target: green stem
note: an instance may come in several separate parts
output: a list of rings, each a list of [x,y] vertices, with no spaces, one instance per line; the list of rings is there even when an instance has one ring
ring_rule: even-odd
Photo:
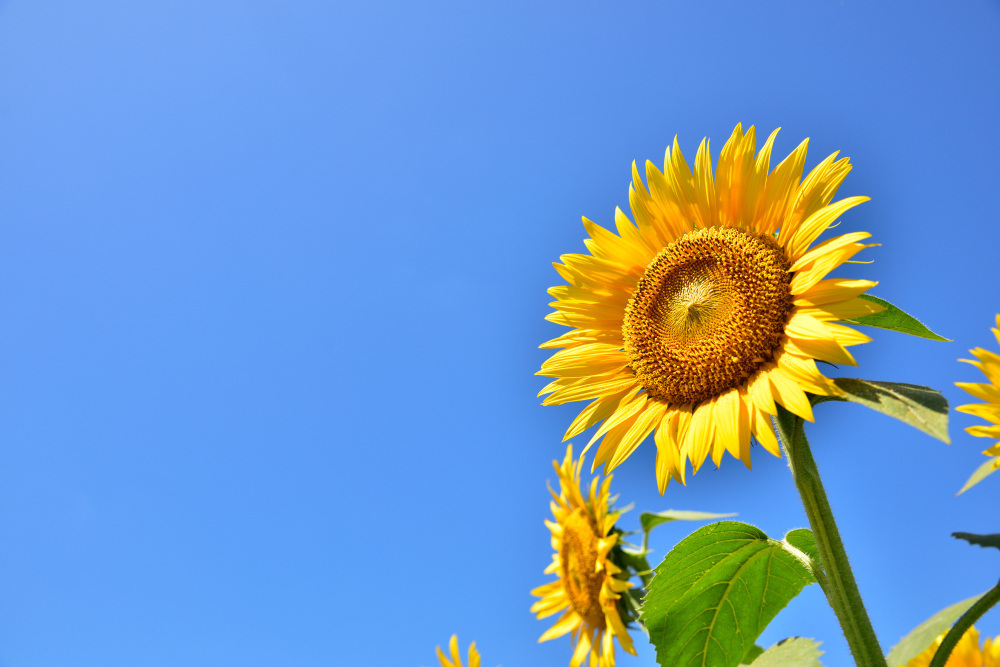
[[[850,564],[803,428],[803,420],[778,405],[778,414],[773,420],[777,434],[785,450],[789,465],[815,538],[826,580],[823,590],[843,630],[856,664],[861,667],[886,667],[885,659],[860,595]]]
[[[988,591],[967,610],[956,622],[945,636],[928,667],[944,667],[949,657],[957,643],[969,628],[987,611],[1000,601],[1000,581],[992,589]]]

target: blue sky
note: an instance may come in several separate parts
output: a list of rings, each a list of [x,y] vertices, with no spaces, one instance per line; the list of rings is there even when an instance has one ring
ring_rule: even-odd
[[[839,194],[873,198],[846,215],[839,231],[867,230],[880,245],[842,275],[879,280],[875,290],[956,342],[938,343],[877,331],[845,374],[934,386],[955,405],[970,402],[952,382],[979,380],[978,371],[955,361],[976,345],[997,349],[989,330],[1000,307],[996,197],[1000,160],[1000,10],[995,4],[650,2],[594,3],[59,2],[0,3],[0,402],[0,662],[1,666],[435,665],[433,650],[454,632],[479,644],[486,666],[568,665],[569,641],[535,642],[549,624],[531,617],[529,590],[548,580],[547,490],[563,432],[580,406],[539,407],[538,345],[561,331],[543,320],[559,254],[583,251],[581,215],[610,226],[615,206],[626,207],[631,161],[659,161],[675,134],[689,155],[706,135],[717,152],[737,121],[766,133],[781,126],[775,156],[811,136],[808,168],[837,149],[855,164]],[[954,498],[987,442],[963,433],[976,419],[953,412],[951,447],[855,405],[825,404],[809,434],[875,627],[885,648],[934,611],[987,589],[996,579],[996,554],[957,543],[950,531],[997,532],[998,478]],[[806,524],[785,463],[756,448],[751,472],[730,458],[658,496],[648,443],[616,471],[612,489],[641,510],[684,509],[734,513],[775,536]],[[846,646],[819,590],[811,586],[767,629],[762,644],[795,634],[821,639],[831,667],[849,663]],[[693,526],[670,524],[651,543],[661,556]],[[646,646],[620,665],[653,665]],[[1000,613],[979,624],[986,635],[1000,635]],[[625,529],[639,525],[636,510],[622,519]]]

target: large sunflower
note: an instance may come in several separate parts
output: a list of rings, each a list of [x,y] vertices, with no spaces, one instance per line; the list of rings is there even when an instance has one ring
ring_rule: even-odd
[[[445,655],[439,645],[436,649],[437,656],[442,667],[464,667],[459,651],[458,644],[457,635],[452,635],[449,644],[450,659]],[[468,656],[468,667],[480,667],[480,657],[475,646],[475,642],[472,642],[469,647]]]
[[[776,402],[807,421],[813,418],[807,394],[841,395],[839,388],[818,370],[815,361],[855,365],[846,347],[871,340],[836,321],[874,313],[881,307],[858,297],[876,282],[823,277],[866,247],[867,232],[852,232],[809,247],[842,213],[869,198],[852,197],[829,203],[850,168],[847,158],[827,157],[802,180],[807,140],[771,171],[769,165],[776,130],[756,154],[755,129],[737,126],[722,150],[714,175],[707,138],[701,143],[691,172],[676,142],[667,150],[663,172],[647,161],[645,187],[634,164],[629,197],[635,224],[618,208],[615,217],[617,235],[584,218],[589,254],[564,255],[555,267],[569,285],[550,288],[555,311],[546,318],[573,330],[540,346],[557,350],[538,373],[555,379],[540,392],[546,405],[591,399],[567,430],[566,439],[602,422],[591,443],[604,436],[593,465],[604,464],[606,473],[616,467],[653,431],[657,448],[657,477],[661,494],[672,476],[683,484],[687,460],[696,472],[710,454],[717,466],[726,450],[750,467],[751,436],[773,454],[781,456],[768,416],[776,414]]]
[[[589,654],[591,667],[615,667],[615,656],[612,638],[616,637],[624,650],[634,655],[635,650],[618,608],[621,594],[633,586],[627,580],[615,577],[623,571],[612,561],[611,552],[617,543],[618,535],[612,528],[621,513],[609,511],[609,489],[612,477],[608,475],[600,485],[597,478],[592,480],[587,498],[580,489],[580,476],[583,460],[573,461],[571,444],[562,465],[553,462],[560,484],[560,494],[552,492],[553,500],[551,507],[555,521],[545,521],[552,534],[553,561],[545,570],[545,574],[557,574],[558,579],[533,590],[532,594],[542,598],[530,608],[541,619],[563,611],[557,622],[539,638],[544,641],[572,633],[576,646],[570,662],[571,667],[579,667]]]
[[[970,627],[955,646],[944,667],[1000,667],[1000,637],[985,640],[981,649],[978,632],[974,627]],[[941,634],[931,646],[918,656],[910,661],[904,666],[891,665],[888,667],[927,667],[933,658],[945,635]]]
[[[958,493],[963,492],[1000,468],[1000,355],[981,348],[976,348],[970,351],[979,361],[963,360],[975,366],[983,372],[989,382],[985,383],[957,383],[955,384],[976,398],[986,401],[986,403],[958,406],[956,410],[980,417],[992,423],[988,426],[979,425],[965,428],[972,436],[992,438],[998,441],[982,452],[990,458],[977,469]],[[1000,313],[996,316],[997,328],[991,329],[1000,344]]]

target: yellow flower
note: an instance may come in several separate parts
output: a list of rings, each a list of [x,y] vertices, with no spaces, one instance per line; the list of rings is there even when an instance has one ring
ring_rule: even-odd
[[[810,247],[842,213],[869,198],[852,197],[829,203],[850,168],[847,158],[827,157],[802,180],[808,140],[803,142],[773,170],[768,169],[776,130],[757,154],[754,127],[744,134],[739,124],[722,150],[714,175],[707,138],[701,143],[691,172],[676,142],[667,150],[663,172],[646,162],[647,191],[634,164],[629,197],[635,224],[618,208],[615,234],[584,218],[589,254],[563,255],[555,268],[570,285],[551,288],[555,310],[546,319],[573,329],[540,347],[557,349],[538,373],[555,379],[540,392],[546,405],[591,399],[567,430],[567,439],[603,421],[590,444],[604,436],[593,463],[611,471],[655,431],[658,482],[661,494],[672,477],[683,483],[688,460],[696,473],[709,454],[717,466],[726,450],[749,466],[752,436],[775,456],[781,456],[769,419],[779,404],[808,421],[814,418],[807,394],[841,395],[840,389],[817,369],[816,361],[856,365],[846,347],[871,340],[837,321],[875,313],[882,308],[858,297],[876,282],[823,277],[869,245],[858,243],[871,235],[855,231]]]
[[[944,667],[1000,667],[1000,637],[985,640],[983,647],[980,649],[978,632],[974,627],[970,627],[958,642],[946,662]],[[945,635],[941,634],[929,648],[903,666],[889,666],[892,667],[928,667],[937,649],[940,645]]]
[[[464,667],[459,653],[457,635],[452,635],[449,644],[449,648],[451,656],[450,660],[446,657],[440,646],[436,647],[437,656],[442,667]],[[468,656],[468,667],[480,667],[480,657],[475,647],[475,642],[472,642],[469,647]]]
[[[979,361],[962,360],[975,366],[981,370],[989,381],[988,383],[956,383],[956,385],[975,397],[987,402],[956,407],[958,411],[974,415],[992,422],[990,426],[974,426],[965,428],[973,436],[998,439],[992,446],[982,452],[990,458],[980,466],[967,481],[959,493],[963,492],[1000,468],[1000,355],[981,348],[969,350]],[[991,329],[1000,344],[1000,313],[996,316],[997,328]]]
[[[580,473],[583,466],[583,457],[574,463],[571,444],[562,463],[553,462],[560,484],[560,494],[550,490],[554,501],[550,504],[555,521],[545,521],[552,534],[553,561],[545,570],[545,574],[556,574],[558,579],[533,590],[531,594],[542,598],[530,608],[540,619],[562,611],[560,618],[538,641],[544,641],[571,633],[576,645],[570,663],[571,667],[578,667],[590,654],[590,667],[612,667],[616,664],[612,638],[616,637],[624,650],[635,655],[632,642],[618,609],[620,594],[633,586],[628,581],[615,576],[623,571],[612,560],[610,555],[618,540],[618,534],[612,530],[620,514],[609,510],[610,475],[600,485],[597,478],[592,480],[587,498],[580,489]]]

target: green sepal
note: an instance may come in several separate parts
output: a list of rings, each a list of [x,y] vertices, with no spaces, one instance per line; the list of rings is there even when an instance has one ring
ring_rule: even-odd
[[[938,391],[928,387],[904,383],[884,382],[850,378],[834,378],[834,383],[844,392],[844,396],[810,396],[813,405],[832,400],[854,402],[900,420],[949,445],[948,420],[949,412],[947,399]]]
[[[982,595],[977,595],[944,608],[917,626],[894,646],[886,657],[888,665],[904,665],[928,649],[937,637],[947,631]]]
[[[992,547],[1000,550],[1000,534],[991,534],[983,535],[964,532],[953,532],[952,536],[959,539],[965,540],[971,544],[986,548]]]
[[[952,341],[933,332],[918,320],[884,299],[867,294],[863,294],[858,297],[881,306],[885,309],[877,313],[850,319],[841,320],[842,323],[880,328],[937,341],[948,342]]]
[[[639,614],[647,586],[653,574],[644,552],[639,552],[631,548],[625,548],[628,544],[621,539],[623,535],[630,534],[615,527],[614,532],[620,537],[609,553],[609,560],[622,570],[615,577],[624,580],[630,580],[637,577],[642,585],[636,584],[622,593],[618,603],[618,609],[626,625],[635,622],[639,622]]]
[[[813,639],[801,637],[793,637],[779,642],[760,654],[752,663],[752,667],[823,667],[819,659],[824,652],[819,649],[820,643]]]
[[[755,527],[738,522],[722,521],[698,529],[675,546],[657,568],[647,591],[640,618],[646,625],[660,665],[711,665],[715,667],[736,667],[774,616],[808,584],[816,581],[808,567],[781,542],[772,539]]]

